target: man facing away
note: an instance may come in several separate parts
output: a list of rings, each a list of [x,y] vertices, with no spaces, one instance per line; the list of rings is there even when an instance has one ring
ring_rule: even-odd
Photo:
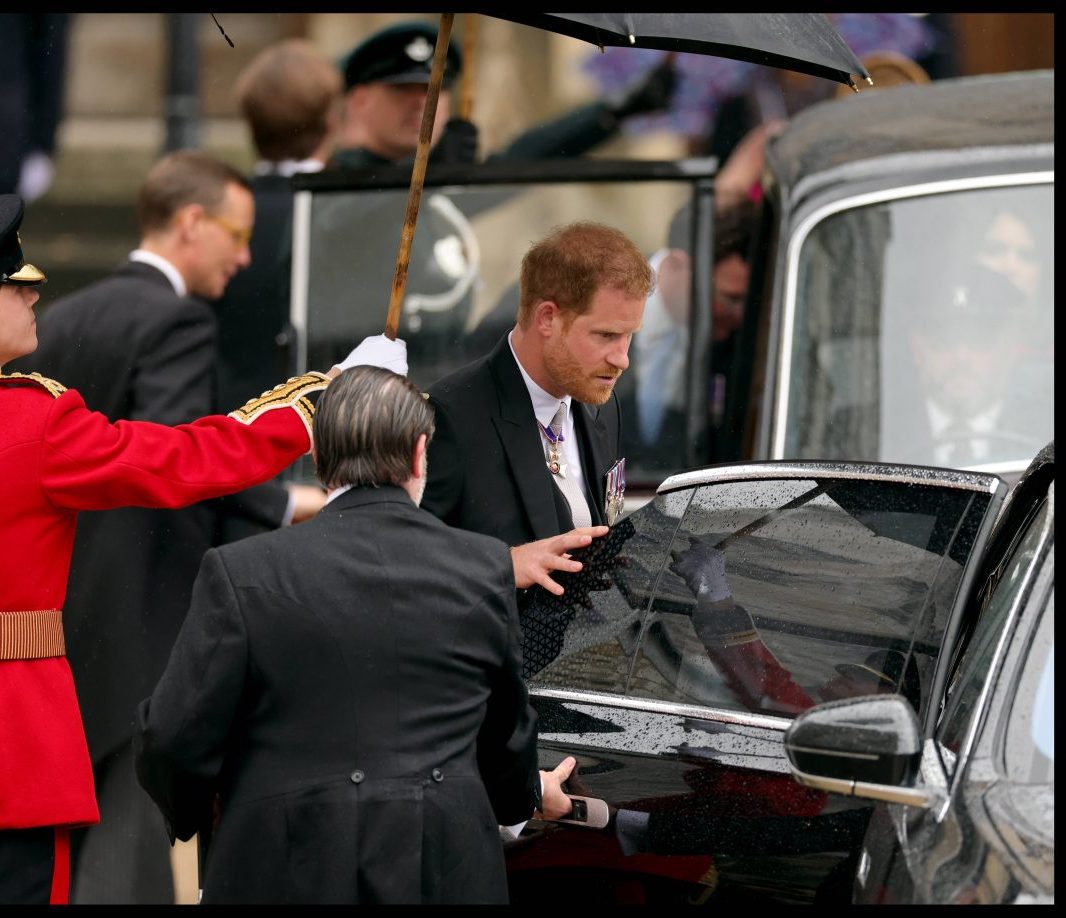
[[[506,546],[494,539],[448,527],[418,507],[426,481],[426,449],[434,434],[433,411],[414,385],[387,370],[358,368],[340,374],[320,401],[315,420],[315,462],[330,502],[316,518],[301,526],[264,534],[211,550],[204,559],[185,624],[159,685],[137,711],[136,759],[138,777],[165,814],[172,837],[188,838],[210,818],[216,793],[220,811],[206,859],[203,903],[506,903],[508,894],[498,825],[521,822],[538,810],[551,819],[568,814],[571,804],[560,788],[575,764],[571,757],[537,780],[535,719],[520,672],[519,627],[512,567]]]
[[[250,241],[251,264],[230,280],[221,299],[213,303],[219,324],[219,399],[221,404],[238,403],[270,386],[275,376],[288,373],[292,366],[292,333],[289,322],[293,200],[292,175],[321,171],[327,161],[337,125],[342,88],[341,77],[334,64],[305,39],[289,39],[267,46],[241,71],[236,86],[236,99],[249,132],[257,158],[250,186],[255,200],[255,230]]]
[[[451,525],[492,535],[512,546],[518,588],[540,585],[559,596],[564,589],[550,577],[553,571],[577,571],[582,566],[566,553],[604,534],[612,517],[608,473],[618,479],[620,416],[615,384],[628,365],[628,352],[634,333],[640,328],[645,303],[653,284],[653,274],[642,251],[619,230],[598,223],[580,222],[558,228],[531,247],[522,261],[517,325],[500,339],[491,353],[429,386],[438,431],[431,448],[424,507]]]

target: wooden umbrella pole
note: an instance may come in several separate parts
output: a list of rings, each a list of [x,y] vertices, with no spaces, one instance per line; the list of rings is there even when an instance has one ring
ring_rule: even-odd
[[[443,77],[444,67],[454,14],[442,13],[439,25],[426,101],[424,109],[401,238],[392,285],[390,301],[384,334],[392,341],[397,337],[408,272],[411,249],[422,193],[438,99]]]
[[[474,66],[477,37],[478,13],[467,13],[464,18],[463,47],[463,64],[462,71],[461,92],[457,114],[459,118],[468,121],[472,120],[472,113],[474,88]]]

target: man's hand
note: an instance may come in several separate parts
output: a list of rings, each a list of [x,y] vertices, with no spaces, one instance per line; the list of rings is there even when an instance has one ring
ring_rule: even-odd
[[[534,814],[537,818],[552,819],[558,819],[570,814],[572,807],[572,802],[563,790],[562,785],[570,776],[576,765],[576,759],[569,755],[553,770],[540,772],[542,787],[542,809]]]
[[[553,580],[549,574],[554,571],[576,572],[582,570],[582,563],[570,558],[569,551],[589,545],[593,539],[607,534],[610,530],[607,526],[579,527],[558,536],[513,547],[511,553],[516,585],[520,590],[538,584],[556,596],[563,596],[564,588]]]
[[[341,372],[354,366],[365,365],[375,366],[390,370],[400,375],[407,376],[408,370],[406,344],[401,338],[391,340],[383,334],[366,337],[341,363],[334,366],[327,375],[332,378]]]
[[[291,523],[296,524],[310,519],[325,506],[326,494],[321,488],[313,485],[290,484],[286,486],[293,499],[294,508]]]
[[[674,560],[669,568],[682,577],[697,598],[710,602],[718,602],[732,598],[732,594],[725,577],[725,556],[722,551],[696,538],[687,550],[680,552],[674,550]]]
[[[430,164],[471,164],[477,161],[479,134],[477,125],[467,120],[456,117],[446,123],[439,139],[429,157]]]

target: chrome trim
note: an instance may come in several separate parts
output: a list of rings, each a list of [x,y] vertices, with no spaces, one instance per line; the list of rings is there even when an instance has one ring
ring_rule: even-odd
[[[590,704],[655,713],[762,728],[784,732],[793,722],[788,718],[729,711],[675,703],[593,692],[530,687],[529,696],[582,704]]]
[[[788,746],[789,751],[795,751],[842,758],[876,761],[879,756],[875,754],[853,751],[839,750],[801,746],[790,744]]]
[[[766,480],[788,478],[833,478],[866,480],[879,479],[907,484],[934,485],[992,494],[996,492],[999,482],[984,475],[964,471],[882,463],[790,462],[782,460],[758,464],[739,463],[682,473],[668,477],[657,489],[656,494],[663,494],[682,489],[736,480]]]
[[[798,283],[798,259],[800,249],[815,224],[838,212],[880,202],[932,195],[955,191],[1054,183],[1054,170],[1026,173],[989,175],[904,186],[862,194],[832,202],[813,211],[794,229],[786,255],[785,288],[782,313],[782,330],[777,340],[782,343],[778,358],[778,390],[773,419],[773,443],[770,459],[784,458],[792,351],[790,344],[794,331],[796,290]]]
[[[926,809],[931,808],[939,803],[939,795],[922,789],[862,782],[846,779],[824,777],[803,772],[792,768],[792,775],[801,784],[819,790],[866,799],[882,800],[887,802]]]
[[[297,368],[300,373],[307,371],[307,328],[309,307],[310,255],[310,236],[313,196],[311,191],[298,191],[294,193],[293,210],[293,234],[292,263],[290,279],[291,292],[290,319],[297,337]]]

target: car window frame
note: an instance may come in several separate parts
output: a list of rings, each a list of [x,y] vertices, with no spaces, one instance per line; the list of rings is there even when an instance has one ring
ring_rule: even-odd
[[[789,427],[789,404],[797,303],[799,284],[800,255],[807,238],[816,227],[827,219],[844,211],[910,198],[973,190],[998,189],[1030,185],[1054,185],[1054,169],[1029,168],[1024,170],[995,172],[975,176],[908,183],[849,195],[814,205],[793,220],[785,248],[779,315],[774,324],[775,333],[772,338],[777,351],[772,357],[774,381],[764,394],[768,403],[761,412],[766,419],[767,454],[769,459],[784,459],[786,455],[786,440]],[[1026,463],[1016,466],[1010,463],[1001,468],[986,467],[982,470],[1001,474],[1021,471]]]

